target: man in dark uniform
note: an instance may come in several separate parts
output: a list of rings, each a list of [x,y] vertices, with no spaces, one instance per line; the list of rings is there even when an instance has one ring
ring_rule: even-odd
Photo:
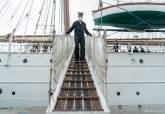
[[[80,60],[84,60],[85,58],[85,40],[84,31],[87,35],[92,36],[92,34],[87,30],[86,25],[84,21],[82,21],[83,17],[83,12],[78,12],[78,20],[73,23],[71,27],[66,33],[66,35],[73,31],[74,28],[74,33],[75,49],[75,59],[78,60],[79,60],[79,43],[80,45]]]

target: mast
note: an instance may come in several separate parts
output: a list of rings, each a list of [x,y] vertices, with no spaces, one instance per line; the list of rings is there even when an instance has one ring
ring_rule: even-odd
[[[63,12],[63,17],[64,21],[63,19],[64,23],[64,31],[67,31],[70,26],[70,19],[69,15],[70,17],[69,10],[69,0],[63,0],[63,10],[62,8]]]

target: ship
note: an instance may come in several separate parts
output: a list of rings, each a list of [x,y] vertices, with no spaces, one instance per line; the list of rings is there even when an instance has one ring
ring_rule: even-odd
[[[0,47],[4,49],[0,54],[0,79],[0,107],[5,110],[9,109],[11,112],[10,107],[44,107],[44,113],[49,114],[69,114],[73,113],[82,114],[138,114],[165,114],[165,91],[165,80],[164,75],[165,69],[164,61],[165,42],[164,35],[165,29],[164,20],[165,18],[164,3],[151,1],[143,2],[126,1],[123,3],[118,0],[115,4],[108,3],[101,0],[99,0],[98,9],[92,11],[92,14],[94,22],[97,27],[93,29],[95,32],[92,37],[86,36],[86,58],[82,61],[76,61],[74,55],[74,40],[73,36],[60,35],[56,34],[55,25],[55,10],[57,5],[56,0],[43,0],[35,29],[34,35],[15,35],[18,26],[12,30],[11,33],[0,37],[0,42],[7,42],[7,48]],[[61,5],[62,13],[61,22],[63,31],[66,31],[70,27],[69,18],[69,0],[61,0]],[[51,13],[46,10],[44,15],[44,8],[52,9]],[[31,113],[24,109],[20,113]],[[28,18],[30,13],[24,16]],[[40,34],[37,36],[37,30]],[[42,28],[42,31],[41,31],[37,29]],[[49,19],[50,23],[47,22]]]

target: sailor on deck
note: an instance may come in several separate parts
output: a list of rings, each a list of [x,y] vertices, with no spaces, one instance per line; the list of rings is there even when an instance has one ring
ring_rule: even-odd
[[[84,60],[85,58],[85,40],[84,31],[87,35],[92,36],[92,34],[88,31],[86,27],[86,24],[83,20],[82,22],[83,16],[83,12],[78,12],[78,20],[73,23],[71,27],[66,33],[66,35],[73,31],[74,28],[74,33],[75,49],[75,59],[78,60],[79,60],[79,43],[80,45],[80,60]]]

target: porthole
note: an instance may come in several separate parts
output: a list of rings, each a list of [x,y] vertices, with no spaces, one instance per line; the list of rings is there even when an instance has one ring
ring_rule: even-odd
[[[52,97],[53,93],[52,91],[50,95],[51,95]]]
[[[27,63],[29,61],[27,59],[23,59],[23,63]]]
[[[139,96],[140,94],[139,90],[138,92],[137,90],[136,95]]]
[[[131,59],[131,63],[134,64],[135,64],[135,59]]]
[[[14,90],[12,93],[12,95],[15,95],[16,94]]]
[[[143,59],[141,59],[140,58],[139,63],[143,64],[141,63],[144,63]]]
[[[2,94],[2,89],[0,87],[0,94]]]
[[[52,63],[53,63],[53,60],[51,58],[49,62]]]
[[[143,105],[138,105],[138,109],[139,107],[141,110],[142,106]]]
[[[119,91],[116,93],[118,97],[119,95],[120,97],[121,93]]]

